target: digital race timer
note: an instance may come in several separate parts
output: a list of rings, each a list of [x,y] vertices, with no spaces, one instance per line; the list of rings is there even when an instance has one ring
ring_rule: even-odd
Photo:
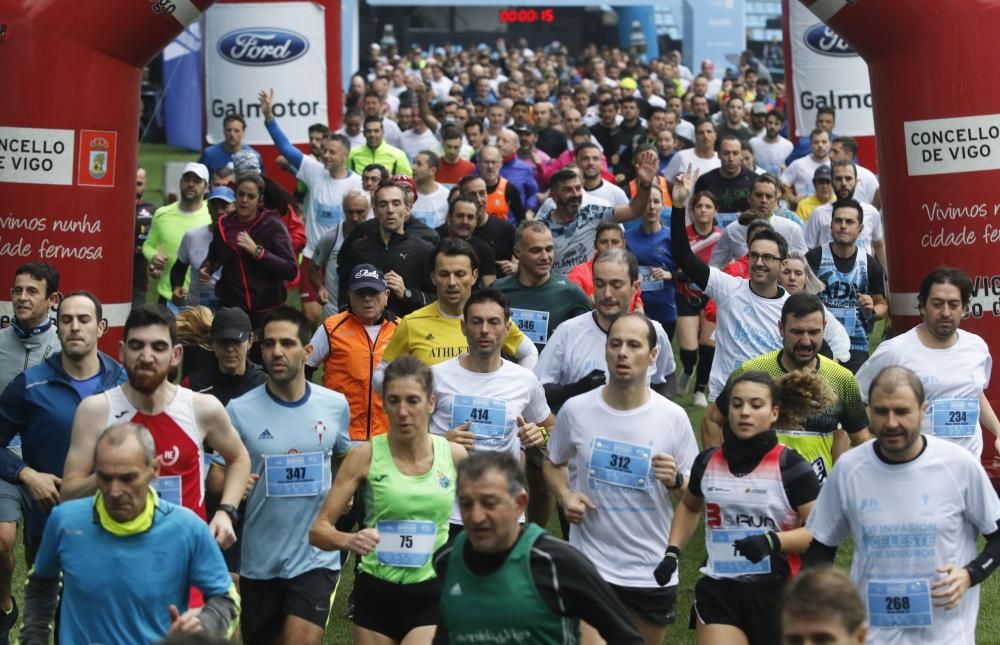
[[[539,10],[531,9],[509,9],[499,11],[499,21],[502,23],[536,23],[540,22],[547,23],[551,23],[555,21],[554,9],[543,9]]]

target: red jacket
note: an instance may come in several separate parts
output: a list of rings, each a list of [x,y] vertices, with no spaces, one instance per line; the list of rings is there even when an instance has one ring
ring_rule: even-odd
[[[292,247],[295,257],[299,257],[306,244],[307,238],[304,223],[293,207],[289,205],[287,211],[280,216],[289,234]],[[294,289],[299,285],[301,277],[300,271],[293,280],[286,282],[287,289]]]

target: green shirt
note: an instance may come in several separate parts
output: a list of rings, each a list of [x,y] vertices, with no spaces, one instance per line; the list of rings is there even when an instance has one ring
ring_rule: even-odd
[[[396,467],[390,450],[387,433],[371,438],[371,462],[364,491],[365,513],[365,526],[379,530],[380,541],[376,549],[361,558],[360,567],[362,571],[382,580],[398,584],[415,584],[435,577],[431,556],[448,540],[449,522],[456,491],[456,471],[449,442],[441,436],[430,435],[434,452],[434,461],[427,473],[417,476],[403,475]],[[430,529],[433,535],[433,544],[427,544],[427,548],[419,548],[425,533],[420,529]],[[386,564],[389,558],[397,561],[410,560],[404,565]]]
[[[833,434],[839,427],[852,434],[867,427],[868,420],[858,384],[852,371],[823,356],[818,356],[817,374],[828,384],[834,396],[834,402],[825,410],[806,419],[802,428],[777,429],[779,442],[795,450],[812,463],[821,484],[833,466],[832,450]],[[778,380],[788,373],[781,363],[782,348],[745,361],[731,374],[725,390],[716,401],[717,408],[727,417],[729,392],[732,382],[741,374],[752,371],[763,371]]]
[[[157,209],[153,217],[149,234],[142,247],[143,254],[148,263],[159,251],[166,257],[167,261],[158,281],[151,280],[160,296],[169,300],[173,296],[170,281],[170,270],[176,261],[179,248],[184,234],[190,229],[209,225],[211,221],[206,202],[203,201],[199,209],[191,213],[180,211],[179,201]],[[190,271],[185,277],[184,288],[188,289]],[[199,267],[193,267],[196,273]]]
[[[557,327],[565,321],[591,311],[593,307],[589,298],[578,285],[554,273],[547,282],[539,286],[529,287],[520,283],[516,274],[496,280],[491,286],[506,294],[512,303],[512,318],[522,331],[536,346],[540,352]]]
[[[405,152],[383,141],[374,151],[366,145],[358,146],[351,149],[348,159],[347,167],[359,175],[363,173],[365,167],[370,164],[380,164],[388,170],[390,177],[401,173],[411,177],[413,173]]]
[[[577,642],[579,635],[579,619],[564,618],[554,613],[540,597],[532,575],[530,562],[531,550],[536,540],[546,532],[536,524],[528,523],[524,528],[515,545],[500,568],[486,576],[474,575],[466,566],[463,555],[466,539],[465,532],[458,536],[452,549],[443,585],[440,607],[443,624],[448,632],[449,640],[454,643],[494,643],[519,642],[543,645],[560,645]]]

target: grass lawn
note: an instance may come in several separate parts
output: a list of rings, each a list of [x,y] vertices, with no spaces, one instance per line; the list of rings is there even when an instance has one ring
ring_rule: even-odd
[[[698,577],[697,567],[705,557],[703,530],[698,530],[681,558],[681,580],[678,597],[678,623],[669,630],[665,643],[694,643],[694,632],[687,629],[687,619],[693,598],[693,586]],[[169,161],[184,161],[197,159],[197,154],[163,145],[145,144],[141,146],[140,159],[148,174],[147,198],[153,202],[162,203],[162,163]],[[981,591],[981,603],[976,642],[987,645],[1000,644],[1000,576],[994,576],[983,585]],[[327,630],[325,642],[339,645],[351,642],[349,622],[346,618],[346,601],[353,583],[353,559],[345,568]],[[26,576],[20,542],[17,547],[14,591],[23,607],[23,590]],[[687,395],[680,401],[688,412],[697,437],[702,411],[690,405],[691,396]],[[845,544],[839,551],[837,563],[845,568],[849,566],[852,549],[851,544]],[[558,535],[558,525],[554,518],[549,530]],[[873,343],[882,336],[880,327],[873,336]],[[12,635],[16,637],[16,629]]]

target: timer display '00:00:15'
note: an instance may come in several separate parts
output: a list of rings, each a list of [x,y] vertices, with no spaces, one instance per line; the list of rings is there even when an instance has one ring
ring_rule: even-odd
[[[509,9],[499,11],[499,21],[502,23],[538,23],[536,22],[553,23],[555,19],[554,10],[550,9],[534,10],[536,9]]]

